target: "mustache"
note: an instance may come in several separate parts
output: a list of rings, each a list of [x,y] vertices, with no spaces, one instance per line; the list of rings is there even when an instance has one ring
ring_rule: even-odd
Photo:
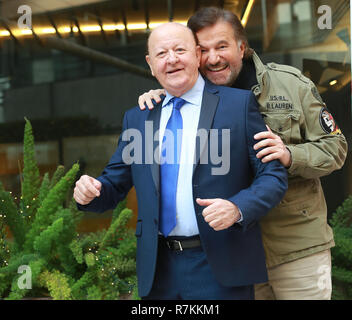
[[[208,69],[226,69],[224,68],[228,67],[228,65],[230,64],[226,63],[219,62],[215,64],[208,64],[210,63],[206,64],[205,68],[206,67]]]

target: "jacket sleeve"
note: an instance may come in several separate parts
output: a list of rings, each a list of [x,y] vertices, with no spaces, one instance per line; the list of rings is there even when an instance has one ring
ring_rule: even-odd
[[[252,147],[258,142],[254,139],[254,135],[258,132],[266,130],[265,124],[258,110],[258,106],[253,94],[250,93],[248,101],[245,123],[246,129],[247,144],[249,159],[254,175],[253,181],[249,187],[240,191],[239,193],[228,199],[236,205],[241,211],[243,219],[240,224],[244,231],[256,222],[270,210],[278,204],[284,196],[287,189],[287,171],[277,159],[267,163],[264,163],[255,156],[259,150],[255,151]]]
[[[127,112],[124,116],[122,132],[119,138],[117,148],[110,160],[108,164],[104,169],[101,175],[97,178],[102,184],[102,188],[99,196],[92,200],[89,204],[85,205],[77,204],[78,209],[83,211],[102,212],[115,208],[118,203],[126,197],[133,184],[131,173],[131,167],[128,160],[124,159],[123,155],[123,151],[129,142],[122,140],[123,132],[128,128],[127,121]]]
[[[300,99],[304,117],[300,124],[300,128],[304,142],[297,144],[290,144],[286,146],[292,154],[292,163],[288,171],[291,176],[300,176],[308,179],[317,178],[329,174],[335,170],[340,169],[343,165],[347,155],[347,141],[322,100],[313,82],[309,80],[309,83],[304,86],[302,85],[300,89]]]

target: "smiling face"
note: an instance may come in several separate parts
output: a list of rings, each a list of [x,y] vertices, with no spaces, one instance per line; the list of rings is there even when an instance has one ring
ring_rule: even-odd
[[[244,44],[239,42],[235,37],[233,27],[227,22],[220,20],[213,25],[202,29],[197,32],[197,36],[201,50],[201,63],[200,70],[202,74],[212,82],[219,85],[231,86],[235,81],[242,68],[242,60],[245,49]]]
[[[167,90],[170,94],[178,97],[190,90],[196,83],[198,76],[198,70],[200,63],[200,49],[196,44],[193,34],[187,27],[176,23],[167,23],[153,30],[149,38],[148,45],[148,49],[149,53],[146,57],[147,63],[149,64],[152,74],[156,77],[163,88]]]

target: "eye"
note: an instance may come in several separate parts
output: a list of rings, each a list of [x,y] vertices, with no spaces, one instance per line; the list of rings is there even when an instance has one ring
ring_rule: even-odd
[[[164,56],[165,56],[166,52],[167,51],[161,51],[157,53],[156,56],[160,58]]]
[[[177,47],[176,52],[179,53],[185,52],[185,49],[183,48],[178,48]]]

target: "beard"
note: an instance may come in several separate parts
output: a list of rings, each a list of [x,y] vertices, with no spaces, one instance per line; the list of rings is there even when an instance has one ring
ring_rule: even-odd
[[[240,64],[241,65],[231,67],[228,63],[219,63],[215,65],[205,65],[201,70],[202,75],[212,82],[217,85],[227,86],[231,87],[235,82],[239,75],[242,69],[242,60]],[[227,71],[222,74],[221,75],[221,70]],[[218,74],[215,72],[219,72]]]

